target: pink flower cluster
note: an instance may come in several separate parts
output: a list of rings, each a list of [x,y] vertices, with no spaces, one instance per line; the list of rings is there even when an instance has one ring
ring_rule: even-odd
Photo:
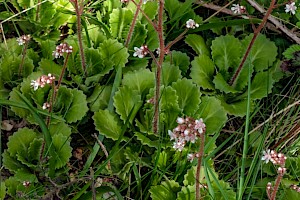
[[[267,151],[263,151],[263,155],[262,160],[266,162],[264,163],[268,163],[270,161],[275,165],[280,165],[278,166],[284,167],[286,159],[285,155],[281,153],[277,153],[276,151],[268,149]]]
[[[144,58],[148,53],[148,47],[146,45],[142,45],[140,48],[136,47],[134,47],[134,51],[135,51],[133,55],[135,57]]]
[[[60,58],[58,57],[63,56],[63,53],[72,53],[73,49],[74,48],[66,43],[61,43],[60,45],[56,46],[56,49],[57,50],[53,51],[52,55],[56,58]]]
[[[300,191],[300,187],[294,184],[293,184],[289,187],[299,193]]]
[[[18,38],[17,39],[18,45],[22,46],[23,45],[29,42],[31,38],[31,36],[29,35],[23,35]]]
[[[38,89],[39,87],[43,88],[46,84],[52,84],[52,83],[55,79],[54,75],[53,77],[52,74],[49,73],[48,76],[44,75],[42,75],[42,76],[35,80],[31,80],[31,86],[33,87],[34,91]]]
[[[201,117],[198,121],[190,117],[182,118],[178,117],[177,120],[178,126],[171,131],[169,129],[168,133],[170,137],[170,140],[175,140],[173,147],[175,150],[182,151],[186,143],[189,142],[195,143],[195,142],[201,134],[204,134],[206,130],[206,126]],[[192,158],[191,154],[190,157]]]

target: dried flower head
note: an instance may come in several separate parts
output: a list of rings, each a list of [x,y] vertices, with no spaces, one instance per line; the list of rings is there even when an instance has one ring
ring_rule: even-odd
[[[189,19],[186,23],[186,28],[190,29],[194,29],[199,27],[199,24],[194,21],[193,19]]]
[[[17,39],[18,45],[22,46],[23,45],[29,42],[31,38],[31,36],[29,35],[23,35],[18,38]]]
[[[53,51],[52,55],[56,58],[58,58],[64,55],[62,54],[64,53],[68,53],[68,54],[73,52],[73,47],[69,45],[66,43],[61,43],[60,45],[56,46],[56,50],[54,51]]]

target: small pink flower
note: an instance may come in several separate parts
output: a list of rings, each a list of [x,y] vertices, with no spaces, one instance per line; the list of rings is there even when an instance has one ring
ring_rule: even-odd
[[[290,4],[286,4],[285,11],[286,13],[290,13],[289,12],[293,15],[295,15],[296,9],[297,11],[297,5],[296,7],[295,2],[291,2]]]
[[[135,57],[144,58],[148,53],[148,47],[145,45],[141,46],[139,49],[138,47],[134,47],[134,51],[135,51],[133,55]]]
[[[267,163],[272,160],[272,156],[271,155],[270,149],[267,149],[267,151],[263,151],[263,156],[261,160],[262,160],[266,163]]]
[[[31,36],[29,35],[23,35],[18,38],[17,39],[18,44],[21,46],[29,42],[31,38]]]
[[[233,7],[231,7],[231,11],[232,10],[234,14],[241,14],[246,12],[246,8],[243,6],[238,5],[240,4],[233,4]]]
[[[186,28],[190,29],[194,29],[199,27],[199,23],[198,25],[193,19],[189,19],[186,23]]]
[[[56,50],[54,51],[53,51],[52,55],[56,58],[58,58],[64,55],[62,54],[64,53],[68,53],[68,54],[73,52],[73,47],[69,45],[66,43],[61,43],[60,45],[56,46]]]

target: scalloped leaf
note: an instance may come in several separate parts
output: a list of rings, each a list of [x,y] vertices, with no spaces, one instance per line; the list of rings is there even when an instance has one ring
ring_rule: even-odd
[[[180,70],[182,75],[186,75],[189,68],[190,62],[190,60],[189,55],[188,57],[186,53],[179,52],[181,51],[177,51],[173,50],[175,51],[171,51],[171,54],[168,54],[165,58],[165,63],[169,63],[179,67]]]
[[[206,55],[200,55],[200,56],[195,58],[192,62],[191,64],[192,66],[190,75],[194,83],[195,83],[204,89],[214,89],[214,85],[212,81],[214,77],[213,77],[215,69],[215,66],[212,60]]]
[[[156,140],[151,139],[144,135],[144,134],[137,132],[135,132],[134,136],[138,137],[137,138],[137,140],[142,141],[140,142],[144,145],[150,146],[148,147],[153,147],[157,149],[159,148],[160,141],[158,139]]]
[[[202,36],[194,34],[190,34],[186,36],[185,43],[189,45],[198,55],[203,55],[210,56],[210,52]]]
[[[217,73],[214,77],[213,82],[215,84],[215,88],[221,91],[222,92],[224,92],[228,94],[229,93],[235,93],[237,92],[233,87],[228,84],[221,73]]]
[[[164,122],[165,122],[165,128],[169,130],[176,126],[176,120],[181,111],[180,107],[179,109],[178,98],[179,100],[177,93],[175,89],[170,86],[166,87],[163,87],[162,85],[161,90],[160,110],[161,121]]]
[[[110,138],[117,141],[121,133],[121,123],[117,115],[113,113],[112,113],[108,110],[100,110],[96,112],[95,113],[93,117],[94,123],[96,127],[96,131],[97,129],[101,135],[102,134],[106,136],[108,138]]]
[[[185,79],[180,80],[180,79],[173,83],[172,86],[176,91],[178,98],[179,107],[182,109],[183,113],[189,116],[193,116],[193,115],[197,110],[199,106],[200,102],[200,98],[201,94],[198,87],[195,84],[194,85],[190,79],[183,78]]]
[[[41,42],[40,40],[41,52],[44,59],[49,59],[49,60],[53,59],[53,54],[52,56],[54,49],[55,51],[56,46],[56,42],[51,40],[42,40]],[[41,64],[40,66],[42,66]]]
[[[149,19],[154,20],[156,15],[158,14],[158,6],[157,2],[151,1],[147,1],[147,3],[143,5],[143,10],[145,14],[146,14]],[[143,24],[148,23],[148,22],[145,16],[143,14],[141,20],[141,21]]]
[[[8,151],[6,150],[5,149],[2,155],[3,166],[7,169],[10,170],[10,171],[15,173],[18,169],[24,168],[27,166],[23,164],[18,160],[14,157],[10,155]]]
[[[11,136],[10,135],[9,140],[7,144],[8,148],[8,152],[9,152],[11,156],[16,156],[17,153],[22,153],[23,155],[27,153],[29,147],[31,142],[37,137],[37,134],[31,129],[27,128],[23,128],[21,129],[20,129]]]
[[[95,112],[101,109],[102,110],[104,110],[108,106],[112,89],[112,86],[110,85],[104,86],[96,85],[96,87],[94,89],[93,94],[89,97],[88,97],[87,101],[89,104],[90,110],[93,112]]]
[[[178,193],[177,200],[195,200],[195,185],[190,185],[182,187],[181,191]]]
[[[66,123],[62,122],[58,122],[56,123],[51,123],[49,129],[49,133],[50,131],[51,136],[53,136],[57,134],[61,134],[67,137],[69,137],[71,134],[71,129]]]
[[[55,5],[51,2],[43,2],[45,3],[41,4],[40,9],[40,13],[39,24],[45,27],[45,26],[49,26],[50,23],[51,25],[52,20],[50,19],[54,19],[53,18],[56,13],[56,9]]]
[[[266,38],[266,36],[262,34],[259,34],[256,39],[247,58],[254,65],[255,71],[262,71],[272,65],[275,60],[276,60],[277,52],[277,48],[274,42],[273,42]],[[251,34],[245,38],[242,42],[243,52],[245,52],[253,36],[253,34]]]
[[[118,9],[113,9],[112,13],[110,15],[109,24],[110,22],[111,32],[113,37],[116,38],[122,39],[122,34],[124,27],[125,27],[131,24],[133,18],[133,14],[131,10],[129,10],[126,8],[116,8]]]
[[[53,111],[56,113],[60,113],[63,114],[67,112],[71,105],[73,100],[73,94],[71,90],[72,89],[67,88],[64,86],[60,86],[59,90],[58,90],[56,99],[53,107]],[[50,93],[52,94],[52,90]]]
[[[292,45],[287,49],[283,52],[283,56],[284,55],[286,59],[293,59],[295,57],[294,54],[296,52],[300,51],[300,46],[299,44],[296,44]]]
[[[138,21],[135,25],[133,33],[129,44],[128,49],[133,49],[133,47],[139,47],[145,44],[145,40],[147,36],[147,32],[146,25],[139,22]],[[128,32],[126,32],[126,35],[124,32],[123,38],[127,38]]]
[[[20,108],[13,106],[11,106],[11,110],[18,116],[22,118],[24,118],[30,115],[31,115],[30,111],[26,109]],[[18,89],[16,88],[12,88],[14,89],[10,92],[9,97],[10,95],[9,100],[17,102],[21,102],[23,101],[19,96],[17,93]]]
[[[67,137],[61,134],[55,134],[57,135],[53,135],[52,139],[53,145],[55,149],[56,154],[55,159],[56,163],[55,164],[55,169],[58,169],[64,166],[68,163],[69,159],[72,155],[72,147],[70,146],[70,142]]]
[[[22,61],[22,56],[16,56],[9,54],[4,54],[1,59],[0,62],[1,77],[0,78],[4,81],[11,81],[16,80],[20,77],[18,75],[19,71],[19,68]],[[34,69],[33,60],[27,57],[25,57],[22,69],[22,76],[25,77],[32,73],[33,69]]]
[[[133,109],[132,113],[130,117],[129,122],[132,123],[135,116],[142,105],[141,96],[142,95],[139,95],[138,91],[132,89],[126,86],[122,87],[115,93],[114,98],[114,105],[116,109],[116,111],[120,116],[121,119],[125,122],[129,116],[130,113],[132,109]]]
[[[267,71],[268,72],[261,72],[255,75],[251,85],[251,92],[250,90],[251,99],[260,99],[267,96],[272,90],[273,84],[274,82],[272,78],[272,74],[271,73]]]
[[[92,45],[94,48],[98,48],[100,44],[106,40],[107,40],[107,38],[103,32],[100,27],[93,24],[87,26],[88,31],[88,35],[92,43]],[[85,31],[84,34],[86,34]],[[85,36],[86,38],[86,35]]]
[[[150,88],[153,88],[155,84],[155,76],[153,72],[152,72],[148,69],[139,69],[141,70],[126,73],[123,78],[122,83],[125,86],[127,86],[133,90],[137,90],[140,95],[144,96],[147,94],[148,94]]]
[[[102,64],[101,55],[99,51],[99,49],[89,48],[86,47],[84,50],[86,64],[86,68],[87,70],[88,76],[94,75],[102,72],[104,67],[100,64]],[[77,62],[79,66],[81,62],[81,59],[78,57],[77,58]]]
[[[71,90],[73,97],[72,102],[70,106],[70,107],[65,115],[65,118],[68,123],[72,123],[82,119],[84,117],[88,110],[88,108],[85,94],[83,94],[83,92],[77,89],[73,89]]]
[[[223,107],[222,108],[220,100],[214,97],[205,96],[201,98],[201,103],[198,111],[197,112],[198,115],[199,113],[199,117],[203,118],[204,121],[206,125],[206,131],[208,134],[212,134],[217,132],[223,127],[227,120],[227,113]]]
[[[221,36],[212,41],[212,47],[211,45],[212,53],[212,57],[214,61],[214,62],[221,72],[227,72],[229,68],[235,68],[239,65],[239,61],[240,61],[242,47],[240,42],[238,39],[231,35],[227,35],[225,36]]]
[[[165,86],[171,85],[171,83],[175,82],[179,79],[181,78],[181,71],[180,71],[178,66],[173,65],[164,62],[162,66],[162,84]]]
[[[178,183],[173,180],[169,180],[171,181],[165,181],[160,184],[162,185],[153,186],[149,189],[151,196],[152,200],[172,200],[176,199],[177,193],[180,191],[181,187]]]
[[[151,24],[147,24],[147,31],[148,29],[147,37],[145,43],[146,44],[147,44],[148,49],[152,51],[153,51],[159,47],[159,41],[158,34],[157,32]]]
[[[30,144],[30,145],[28,149],[28,157],[31,162],[34,161],[38,162],[40,159],[40,154],[42,150],[43,142],[44,141],[43,138],[35,138]]]
[[[248,62],[250,61],[248,60],[247,59],[239,74],[234,84],[235,85],[232,85],[233,88],[238,91],[242,91],[248,84],[249,68],[250,67],[251,67],[250,72],[250,76],[252,76],[253,71],[254,73],[254,68],[252,64]]]
[[[109,39],[105,41],[98,47],[103,61],[103,66],[105,66],[105,70],[104,68],[101,73],[104,74],[108,73],[114,66],[117,66],[124,67],[128,60],[129,55],[126,48],[120,43],[117,40],[113,39]]]
[[[247,109],[247,99],[245,99],[238,101],[230,103],[226,102],[225,98],[223,97],[219,97],[221,104],[227,112],[228,114],[237,116],[242,117],[246,115]],[[253,110],[254,104],[253,106],[253,102],[251,102],[250,109],[251,110]]]
[[[19,181],[23,183],[23,181],[29,181],[30,183],[34,183],[38,181],[36,175],[35,175],[24,169],[19,169],[16,173],[14,177]]]
[[[20,55],[22,51],[23,47],[23,46],[18,45],[18,42],[15,40],[18,38],[10,38],[6,40],[6,43],[2,42],[0,45],[0,53],[1,55],[8,54],[12,56],[13,54],[16,55]],[[8,50],[9,47],[9,52]]]
[[[56,77],[57,79],[60,75],[62,70],[62,66],[61,66],[57,64],[52,60],[42,58],[40,62],[39,61],[39,66],[38,70],[42,72],[42,74],[46,74],[50,73]]]

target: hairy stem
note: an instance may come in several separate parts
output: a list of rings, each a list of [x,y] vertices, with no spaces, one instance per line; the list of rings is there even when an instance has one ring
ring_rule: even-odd
[[[138,4],[133,0],[130,1],[133,2],[137,8],[143,15],[149,23],[150,24],[155,28],[153,29],[157,29],[156,23],[155,25],[152,21],[141,8],[142,7],[138,7]]]
[[[153,128],[154,134],[158,134],[159,130],[159,101],[160,95],[161,75],[161,70],[165,52],[165,48],[163,34],[163,18],[164,4],[164,0],[160,0],[159,3],[158,23],[157,29],[159,40],[160,51],[157,69],[156,72],[156,86],[154,102],[154,113]]]
[[[18,72],[19,78],[21,76],[23,71],[23,67],[24,63],[27,50],[28,43],[27,41],[24,45],[23,51],[22,54],[22,58],[19,68],[19,74]]]
[[[270,200],[275,200],[278,189],[281,181],[283,177],[283,174],[278,174],[278,175],[276,179],[275,184],[273,188],[273,190],[271,194]]]
[[[229,84],[232,85],[234,84],[236,80],[239,75],[242,68],[249,54],[256,39],[261,30],[264,26],[267,21],[268,18],[274,8],[276,0],[272,0],[270,5],[261,23],[258,28],[254,31],[254,34],[252,39],[249,44],[245,54],[237,70],[230,81]]]
[[[196,172],[196,186],[195,184],[196,192],[196,200],[200,200],[201,199],[200,188],[200,174],[202,161],[204,154],[205,139],[205,135],[203,132],[200,136],[201,141],[198,154],[198,160]]]
[[[172,46],[173,45],[183,38],[183,36],[187,33],[188,29],[185,29],[184,32],[183,32],[177,37],[172,41],[166,45],[165,49],[168,51]]]
[[[130,28],[125,44],[125,47],[128,47],[129,44],[133,33],[136,22],[141,6],[143,2],[143,0],[140,0],[139,4],[137,5],[137,9],[136,11],[132,22]]]
[[[77,31],[78,39],[79,49],[81,60],[82,69],[85,74],[86,72],[86,66],[84,52],[82,39],[81,26],[81,17],[83,10],[83,3],[81,0],[81,5],[78,4],[78,0],[72,0],[73,3],[74,1],[75,10],[77,18]]]

